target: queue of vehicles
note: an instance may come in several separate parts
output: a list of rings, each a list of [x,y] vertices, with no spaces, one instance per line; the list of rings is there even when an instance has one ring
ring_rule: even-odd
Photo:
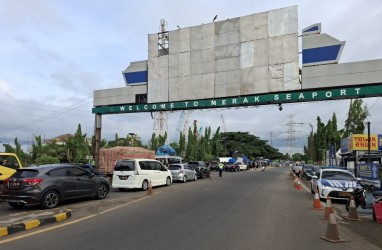
[[[114,165],[111,181],[105,175],[95,172],[93,168],[87,165],[63,163],[25,167],[22,166],[16,155],[12,155],[16,161],[12,167],[1,165],[0,171],[2,177],[5,177],[1,184],[3,188],[0,193],[0,199],[9,203],[9,205],[15,208],[21,208],[27,205],[39,205],[43,208],[48,209],[56,207],[63,201],[71,199],[76,199],[84,197],[93,197],[97,199],[104,199],[113,188],[122,191],[130,189],[140,189],[146,191],[149,187],[162,186],[170,186],[174,181],[185,182],[210,177],[212,164],[207,165],[202,161],[191,161],[187,163],[183,163],[181,159],[177,158],[166,159],[166,164],[162,163],[161,159],[133,159],[117,160]],[[10,156],[7,154],[8,161]]]

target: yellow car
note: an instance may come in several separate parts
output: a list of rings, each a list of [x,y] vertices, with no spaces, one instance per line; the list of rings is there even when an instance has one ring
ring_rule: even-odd
[[[12,153],[0,153],[0,184],[2,184],[3,183],[5,179],[9,178],[14,172],[15,174],[16,169],[21,168],[22,168],[22,166],[21,162],[16,154]]]

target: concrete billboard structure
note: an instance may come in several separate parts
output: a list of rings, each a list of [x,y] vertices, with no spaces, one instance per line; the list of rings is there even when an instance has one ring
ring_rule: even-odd
[[[190,109],[220,108],[276,104],[378,96],[382,96],[382,60],[376,60],[345,63],[339,63],[345,42],[321,32],[321,23],[316,23],[302,30],[302,66],[299,70],[298,24],[297,6],[284,8],[171,31],[164,31],[148,35],[148,60],[133,62],[122,73],[127,86],[121,88],[98,90],[94,90],[94,107],[92,112],[96,114],[106,114],[167,111]]]
[[[148,69],[148,103],[181,101],[182,100],[195,100],[236,96],[300,89],[298,68],[298,41],[297,18],[297,6],[246,16],[168,32],[168,54],[161,55],[158,46],[158,34],[149,34]]]
[[[301,89],[299,78],[298,35],[298,19],[297,6],[260,13],[171,31],[164,33],[157,33],[148,35],[148,61],[133,62],[122,73],[127,87],[94,91],[94,106],[140,103],[141,98],[135,98],[136,95],[147,98],[144,103],[162,103],[188,100],[188,101],[249,95],[273,92],[293,91]],[[160,40],[165,40],[166,44],[162,46]]]

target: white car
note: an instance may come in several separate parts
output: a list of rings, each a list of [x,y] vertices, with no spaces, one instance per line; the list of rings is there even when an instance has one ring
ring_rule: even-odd
[[[169,186],[172,182],[172,175],[170,171],[160,162],[156,160],[150,159],[129,159],[125,160],[120,160],[115,163],[112,180],[112,187],[120,190],[140,188],[145,191],[149,188],[149,182],[151,182],[152,187],[157,186],[164,185]]]
[[[188,181],[188,180],[192,180],[196,181],[197,179],[197,174],[194,168],[193,168],[187,164],[170,164],[168,168],[171,171],[172,175],[173,181],[180,181],[184,183]]]
[[[343,169],[335,168],[328,169],[322,168],[317,171],[315,176],[312,177],[311,182],[311,192],[313,195],[317,188],[320,199],[326,199],[329,194],[331,199],[348,199],[352,194],[354,188],[358,185],[357,180],[352,173],[348,171]]]
[[[248,169],[247,165],[245,163],[241,162],[236,162],[236,163],[238,166],[240,171],[243,171]]]

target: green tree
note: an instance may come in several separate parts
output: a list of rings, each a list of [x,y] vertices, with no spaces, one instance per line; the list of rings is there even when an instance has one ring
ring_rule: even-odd
[[[156,133],[152,133],[152,136],[150,141],[150,145],[149,147],[150,149],[155,151],[159,146],[159,142],[158,137],[154,134]]]
[[[37,158],[35,164],[40,165],[47,164],[51,164],[60,163],[60,159],[57,157],[50,156],[44,155],[44,156]]]
[[[363,103],[362,99],[357,99],[352,103],[351,103],[349,108],[348,117],[345,122],[344,132],[342,138],[346,138],[353,134],[363,134],[365,129],[365,121],[367,117],[369,114],[368,109],[366,104],[363,105]]]
[[[179,143],[178,155],[182,157],[183,158],[185,158],[186,144],[186,135],[182,132],[180,132]]]
[[[81,125],[79,124],[76,132],[74,136],[70,138],[66,141],[67,149],[67,159],[69,162],[82,163],[87,162],[87,156],[90,156],[90,153],[88,144],[86,140],[86,134],[82,134]]]
[[[224,148],[222,144],[220,131],[220,127],[218,127],[214,134],[212,138],[211,147],[211,154],[216,157],[224,156],[226,156],[221,153],[224,151]]]

